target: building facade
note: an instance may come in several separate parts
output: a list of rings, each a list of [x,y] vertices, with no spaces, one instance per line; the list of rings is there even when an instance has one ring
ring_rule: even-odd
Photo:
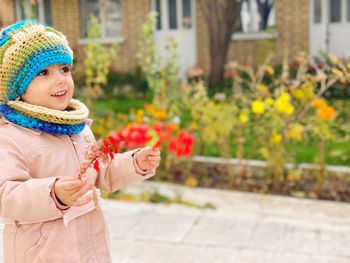
[[[101,42],[108,45],[122,32],[123,40],[116,60],[113,64],[116,69],[122,71],[129,71],[137,65],[138,44],[142,36],[142,26],[150,10],[156,10],[161,14],[155,32],[155,42],[161,56],[165,55],[167,40],[172,37],[181,39],[179,50],[181,68],[183,73],[189,68],[197,64],[203,67],[206,73],[210,69],[209,40],[205,21],[197,0],[58,0],[38,0],[38,5],[34,11],[25,5],[30,0],[0,0],[0,26],[3,27],[27,17],[29,12],[34,12],[41,21],[52,26],[66,35],[76,54],[80,54],[86,44],[86,33],[88,25],[87,17],[92,13],[99,17],[102,27]],[[241,63],[249,62],[253,64],[260,63],[268,51],[273,51],[277,59],[281,59],[284,55],[288,55],[291,60],[299,51],[314,52],[323,45],[317,45],[317,35],[310,32],[324,22],[315,25],[314,21],[319,21],[319,12],[325,17],[327,7],[326,1],[335,2],[331,0],[275,0],[273,4],[267,24],[262,30],[256,0],[243,0],[246,2],[242,6],[240,31],[233,34],[228,53],[228,61],[235,60]],[[319,11],[320,7],[319,2],[322,6],[321,11]],[[346,0],[336,0],[342,2]]]

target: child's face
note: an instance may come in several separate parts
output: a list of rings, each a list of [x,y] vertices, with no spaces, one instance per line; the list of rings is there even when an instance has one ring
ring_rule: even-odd
[[[69,65],[58,64],[54,64],[49,66],[45,68],[35,77],[27,88],[24,94],[22,94],[22,99],[26,102],[30,104],[41,106],[57,110],[65,110],[72,98],[74,90],[74,83],[71,74]]]

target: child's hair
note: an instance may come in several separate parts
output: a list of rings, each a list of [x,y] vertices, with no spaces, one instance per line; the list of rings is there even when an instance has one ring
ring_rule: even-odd
[[[6,103],[17,98],[24,93],[28,86],[36,75],[47,66],[55,64],[63,64],[72,65],[73,53],[68,44],[66,37],[61,33],[50,27],[42,25],[35,21],[22,21],[3,29],[0,33],[0,103]]]

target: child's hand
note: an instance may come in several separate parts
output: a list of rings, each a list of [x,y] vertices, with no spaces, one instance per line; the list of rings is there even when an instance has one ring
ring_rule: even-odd
[[[145,170],[152,169],[158,167],[161,159],[160,154],[160,150],[157,148],[153,149],[150,147],[145,147],[136,153],[136,161],[138,165],[141,170]]]
[[[76,178],[65,177],[57,180],[54,186],[54,190],[57,198],[58,198],[60,202],[68,206],[82,206],[86,204],[93,199],[92,198],[91,196],[85,197],[84,199],[78,200],[81,197],[87,192],[91,189],[92,185],[91,183],[88,183],[86,177],[81,180]]]

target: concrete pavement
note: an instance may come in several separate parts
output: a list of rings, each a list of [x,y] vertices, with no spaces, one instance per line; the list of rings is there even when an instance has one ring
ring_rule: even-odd
[[[133,203],[111,200],[103,200],[102,206],[109,224],[113,262],[132,263],[207,263],[260,263],[350,263],[350,204],[325,201],[319,201],[276,196],[209,189],[192,188],[168,184],[152,182],[141,182],[128,187],[124,191],[132,193],[138,193],[146,191],[156,191],[170,197],[181,195],[182,199],[199,204],[210,202],[216,206],[217,210],[195,208],[182,205],[174,205],[139,203]]]

